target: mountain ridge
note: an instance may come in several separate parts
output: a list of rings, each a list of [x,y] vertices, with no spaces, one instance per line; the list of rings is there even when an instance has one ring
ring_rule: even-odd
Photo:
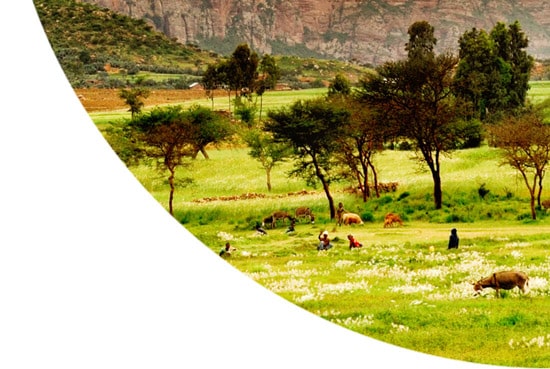
[[[528,52],[538,59],[550,59],[550,1],[470,0],[461,2],[446,0],[423,0],[419,1],[401,0],[237,0],[78,0],[110,9],[135,18],[145,19],[161,32],[185,44],[195,44],[204,49],[227,55],[240,43],[246,42],[261,53],[282,54],[331,58],[353,61],[368,65],[377,65],[389,60],[401,59],[405,56],[404,46],[408,39],[407,28],[416,21],[426,20],[433,26],[438,40],[437,51],[456,50],[459,37],[466,31],[475,28],[490,31],[497,22],[511,23],[519,21],[529,40]]]

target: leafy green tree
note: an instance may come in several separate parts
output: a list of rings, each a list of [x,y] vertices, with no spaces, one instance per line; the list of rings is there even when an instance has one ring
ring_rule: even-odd
[[[454,89],[456,94],[470,102],[472,107],[471,111],[470,118],[484,120],[486,119],[486,112],[489,110],[494,110],[504,101],[506,93],[505,87],[508,74],[505,69],[505,65],[500,63],[495,52],[493,41],[485,31],[473,28],[472,30],[464,33],[459,40],[459,62],[454,80]]]
[[[434,54],[434,48],[437,42],[437,40],[434,35],[434,27],[430,25],[427,21],[418,21],[411,25],[408,30],[409,40],[405,46],[405,50],[407,51],[409,60],[422,60],[426,58],[429,59],[433,58]]]
[[[247,44],[239,44],[229,59],[229,70],[226,76],[232,90],[235,91],[236,96],[249,96],[254,90],[254,86],[256,82],[258,74],[258,66],[259,60],[258,55],[254,52],[252,52]]]
[[[338,73],[333,80],[329,85],[328,90],[328,97],[332,97],[337,95],[342,96],[349,96],[351,93],[351,85],[349,80],[342,74]]]
[[[265,54],[260,61],[259,68],[259,73],[255,90],[256,94],[260,97],[259,119],[261,122],[262,118],[263,100],[263,95],[267,90],[274,89],[280,77],[280,70],[276,63],[275,58],[268,54]]]
[[[173,201],[176,184],[175,177],[177,168],[186,164],[184,159],[193,155],[194,149],[194,140],[197,135],[197,127],[193,124],[188,113],[183,110],[181,106],[170,106],[168,107],[158,107],[145,114],[140,114],[131,120],[128,127],[132,134],[134,140],[140,144],[142,155],[155,161],[161,168],[169,172],[168,180],[170,188],[169,201],[169,212],[173,216]]]
[[[144,105],[144,100],[150,95],[150,91],[144,88],[138,87],[137,88],[127,89],[122,89],[119,93],[119,97],[124,100],[127,105],[129,105],[129,110],[131,113],[132,118],[137,114],[139,114]]]
[[[274,167],[287,159],[291,152],[290,147],[285,143],[277,142],[273,139],[272,135],[256,128],[253,128],[246,132],[243,138],[250,150],[249,155],[258,161],[266,173],[266,182],[268,191],[272,191],[271,176],[271,172]]]
[[[441,155],[454,150],[460,131],[456,126],[463,113],[463,107],[460,100],[456,99],[452,93],[452,79],[458,59],[451,54],[446,53],[436,56],[433,51],[435,41],[432,28],[428,26],[422,21],[418,27],[414,25],[409,28],[410,41],[407,45],[409,56],[405,61],[388,62],[377,69],[378,75],[367,77],[362,83],[360,96],[376,110],[380,116],[385,118],[389,124],[394,125],[397,133],[412,141],[419,160],[426,164],[430,171],[433,181],[433,197],[436,210],[442,208]]]
[[[207,95],[211,98],[213,104],[213,91],[218,88],[223,88],[228,92],[229,106],[229,110],[231,110],[231,93],[235,92],[236,103],[239,103],[241,97],[245,97],[250,99],[251,95],[254,90],[258,75],[258,67],[259,59],[257,54],[251,51],[247,44],[239,44],[236,48],[229,59],[221,61],[213,65],[209,65],[201,81],[207,92]]]
[[[269,119],[265,123],[265,129],[273,134],[274,139],[278,142],[288,143],[293,149],[294,168],[291,174],[305,179],[310,186],[320,182],[327,198],[329,205],[331,219],[335,218],[335,210],[334,201],[330,191],[330,183],[339,177],[334,168],[338,166],[335,157],[338,147],[335,143],[343,132],[343,128],[349,118],[349,112],[328,103],[326,99],[321,98],[312,100],[298,101],[289,107],[285,107],[267,112]]]
[[[206,150],[206,146],[210,144],[217,144],[231,136],[235,131],[228,116],[222,114],[205,107],[198,105],[193,105],[188,110],[185,115],[189,122],[193,128],[191,140],[193,148],[192,158],[195,159],[199,152],[203,155],[205,159],[209,159],[209,156]]]
[[[533,58],[526,53],[528,41],[517,20],[507,28],[504,23],[498,22],[489,34],[483,30],[473,29],[464,33],[459,40],[459,56],[460,60],[455,78],[455,90],[457,95],[467,99],[472,105],[472,117],[482,120],[496,121],[502,117],[504,113],[525,106],[526,99],[529,86],[528,82],[533,65]]]
[[[212,110],[214,107],[214,103],[215,91],[223,86],[223,79],[219,70],[218,65],[210,64],[205,71],[201,79],[201,84],[205,90],[208,98],[211,100],[212,106]]]
[[[517,21],[509,25],[507,30],[504,23],[498,22],[491,32],[491,36],[495,44],[497,55],[505,62],[509,65],[510,73],[510,77],[509,84],[506,86],[509,93],[507,101],[508,103],[508,109],[513,109],[525,106],[529,85],[529,81],[532,69],[534,65],[534,58],[525,51],[529,45],[528,38],[522,30],[519,22]]]
[[[519,172],[530,194],[530,208],[532,219],[536,219],[536,203],[540,208],[543,185],[543,181],[547,165],[550,160],[550,126],[544,123],[544,117],[541,109],[528,109],[520,114],[507,116],[501,123],[490,126],[491,142],[502,151],[502,164],[510,166]]]
[[[375,154],[383,149],[383,143],[387,133],[387,126],[385,120],[380,119],[375,110],[364,104],[361,101],[350,96],[343,98],[339,96],[332,102],[348,111],[350,115],[347,124],[343,125],[343,133],[337,140],[338,150],[337,157],[345,169],[346,176],[356,183],[361,192],[363,201],[366,202],[371,195],[371,183],[377,197],[379,197],[378,184],[378,176],[374,160]]]

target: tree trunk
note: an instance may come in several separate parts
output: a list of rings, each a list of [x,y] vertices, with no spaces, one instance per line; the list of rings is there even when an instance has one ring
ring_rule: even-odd
[[[439,209],[438,210],[442,208],[442,195],[441,180],[439,171],[433,171],[432,174],[434,185],[433,193],[434,197],[434,201],[435,209]]]
[[[175,169],[168,169],[170,170],[170,174],[169,179],[168,177],[170,187],[169,202],[169,212],[172,216],[173,214],[173,200],[175,189],[175,180],[174,182],[175,176]]]
[[[531,215],[533,220],[536,220],[536,215],[535,200],[535,196],[534,191],[530,191],[531,195],[530,196],[530,201]]]
[[[330,215],[330,219],[332,220],[334,219],[336,214],[336,210],[334,205],[334,201],[330,192],[330,190],[329,185],[324,176],[317,162],[316,158],[313,154],[312,157],[313,164],[315,168],[316,175],[320,182],[322,183],[323,189],[327,197],[327,199],[329,203]]]
[[[327,197],[329,203],[330,215],[330,219],[332,220],[334,219],[336,214],[336,210],[334,205],[334,201],[330,192],[329,186],[327,182],[323,179],[321,180],[324,191]]]
[[[263,99],[263,95],[260,95],[260,100],[259,117],[259,122],[263,121],[262,120],[262,115]]]
[[[271,183],[271,168],[266,168],[266,178],[268,191],[271,192],[272,188]]]
[[[541,201],[543,186],[543,174],[539,174],[538,177],[539,181],[538,181],[539,186],[537,196],[537,205],[540,209],[541,207]]]

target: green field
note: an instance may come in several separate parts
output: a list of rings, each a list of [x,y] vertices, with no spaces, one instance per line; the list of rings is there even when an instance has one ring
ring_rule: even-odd
[[[273,191],[267,192],[265,174],[259,164],[248,156],[246,147],[226,145],[220,148],[209,148],[210,160],[199,157],[177,173],[178,178],[191,177],[193,181],[176,189],[174,217],[216,254],[227,241],[238,249],[226,261],[265,287],[304,309],[325,319],[371,337],[403,347],[444,357],[486,364],[529,367],[550,367],[550,252],[550,218],[544,210],[539,210],[537,221],[530,220],[527,192],[521,178],[510,168],[501,166],[498,150],[487,147],[458,151],[442,160],[443,210],[433,209],[431,177],[413,158],[410,151],[386,151],[377,155],[376,162],[380,182],[398,182],[398,190],[364,202],[346,190],[350,183],[333,183],[331,188],[336,203],[343,202],[348,210],[362,214],[364,225],[338,226],[329,217],[327,200],[320,189],[307,187],[303,181],[286,175],[292,164],[286,163],[275,168],[272,174]],[[523,269],[530,277],[529,293],[522,295],[516,290],[504,292],[502,298],[497,300],[492,289],[475,296],[471,283],[484,276],[503,269]],[[285,233],[286,225],[280,225],[262,237],[255,232],[253,225],[274,210],[282,209],[292,211],[299,206],[310,206],[316,215],[316,223],[298,223],[294,233]],[[138,180],[166,208],[168,193],[167,175],[145,165],[130,168]],[[289,103],[296,99],[322,94],[324,90],[272,93],[264,95],[264,106],[274,107]],[[328,230],[335,247],[328,251],[316,251],[317,236],[321,230]],[[382,228],[383,216],[390,211],[399,213],[404,220],[404,227]],[[91,115],[100,128],[127,113]],[[458,228],[460,247],[456,250],[447,250],[447,241],[452,227]],[[365,247],[349,251],[346,235],[352,232]],[[530,93],[542,99],[548,88],[548,83],[537,83]],[[477,194],[481,185],[490,191],[484,199]],[[255,198],[227,200],[243,193]],[[227,101],[219,98],[215,103],[222,108]]]

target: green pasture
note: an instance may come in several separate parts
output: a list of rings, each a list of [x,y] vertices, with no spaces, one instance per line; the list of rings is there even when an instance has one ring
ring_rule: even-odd
[[[218,253],[226,242],[237,248],[226,261],[258,283],[309,312],[354,331],[395,345],[439,356],[472,362],[517,367],[550,367],[550,252],[550,218],[544,210],[538,210],[538,220],[530,220],[528,196],[524,183],[514,170],[501,165],[498,150],[486,146],[456,152],[442,159],[443,209],[434,210],[431,177],[410,151],[386,151],[377,155],[375,160],[380,182],[398,182],[397,190],[365,201],[348,191],[351,183],[339,182],[330,184],[335,203],[343,202],[347,210],[360,214],[365,221],[364,225],[338,226],[329,216],[327,199],[320,188],[307,187],[303,180],[286,176],[293,164],[287,161],[272,171],[272,192],[267,191],[265,172],[257,162],[248,156],[247,149],[238,145],[208,148],[209,160],[199,157],[178,170],[177,177],[182,182],[175,192],[174,217],[213,252]],[[505,268],[523,270],[531,277],[528,294],[522,295],[516,290],[502,292],[502,298],[496,298],[492,289],[475,296],[472,286],[473,281]],[[286,233],[288,223],[279,225],[261,237],[253,227],[272,211],[281,209],[293,212],[298,206],[309,206],[316,215],[315,223],[299,222],[292,233]],[[168,207],[167,174],[145,165],[129,168],[142,184],[162,206]],[[312,90],[265,94],[264,105],[275,107],[298,98],[310,98]],[[127,113],[113,112],[90,115],[101,129]],[[390,211],[400,214],[404,221],[403,227],[383,228],[383,216]],[[327,229],[335,247],[327,251],[317,251],[317,235]],[[460,241],[458,250],[446,250],[451,227],[457,228]],[[361,249],[349,250],[346,237],[351,232],[365,245]],[[549,87],[541,82],[530,91],[531,95]],[[545,180],[543,198],[549,198],[549,178]],[[490,191],[483,199],[478,192],[481,186]],[[228,102],[220,98],[215,101],[220,107]],[[321,94],[327,90],[312,91]]]
[[[550,271],[550,219],[542,210],[537,221],[529,220],[527,195],[520,180],[512,170],[498,165],[498,152],[492,148],[483,147],[457,152],[443,161],[444,209],[433,210],[430,175],[420,170],[409,151],[389,151],[379,155],[377,162],[381,182],[398,181],[398,190],[364,202],[345,191],[347,183],[335,183],[332,187],[335,200],[368,219],[363,226],[338,226],[329,219],[327,201],[320,189],[307,188],[301,180],[286,177],[290,162],[277,167],[273,174],[273,192],[267,192],[264,172],[243,148],[209,149],[210,159],[198,158],[178,174],[180,178],[192,174],[193,182],[177,189],[175,217],[213,252],[218,253],[227,241],[238,249],[226,260],[261,285],[310,312],[349,329],[392,344],[440,356],[481,363],[531,367],[548,367],[550,363],[550,307],[548,303]],[[492,290],[475,297],[471,283],[495,271],[520,268],[531,276],[531,289],[525,297],[516,290],[504,293],[502,299],[496,299]],[[310,206],[317,215],[316,223],[299,222],[294,233],[285,233],[288,223],[268,230],[268,236],[259,236],[254,229],[255,223],[274,210],[283,209],[293,212],[297,206]],[[132,170],[136,176],[162,205],[167,205],[167,187],[165,177],[149,167],[141,166]],[[404,227],[382,228],[382,218],[388,210],[401,214],[405,221]],[[327,229],[335,247],[327,252],[317,252],[317,234]],[[458,250],[449,251],[445,248],[452,227],[458,228],[461,242]],[[365,246],[361,249],[349,251],[346,236],[353,233]],[[264,195],[256,199],[222,200],[228,197],[245,193]],[[482,183],[490,192],[483,200],[476,192]]]

